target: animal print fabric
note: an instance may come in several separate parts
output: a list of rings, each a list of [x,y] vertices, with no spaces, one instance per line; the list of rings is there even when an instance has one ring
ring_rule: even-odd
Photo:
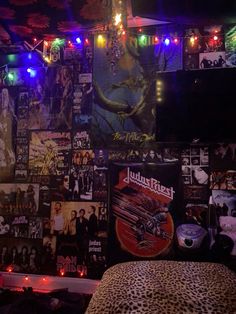
[[[197,313],[231,314],[236,313],[236,274],[225,266],[220,264],[201,262],[158,261],[138,261],[118,264],[110,268],[105,272],[99,285],[92,298],[86,311],[86,314],[107,314],[130,313],[134,314],[138,313],[147,314]]]

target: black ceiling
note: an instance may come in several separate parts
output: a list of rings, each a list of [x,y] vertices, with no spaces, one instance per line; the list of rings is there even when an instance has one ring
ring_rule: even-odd
[[[214,23],[219,24],[227,24],[236,23],[236,0],[132,0],[132,10],[133,16],[138,16],[142,17],[151,18],[182,24],[210,24]]]

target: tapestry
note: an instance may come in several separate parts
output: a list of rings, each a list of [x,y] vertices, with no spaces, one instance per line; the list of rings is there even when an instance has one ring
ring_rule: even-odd
[[[113,264],[118,262],[141,258],[163,258],[171,252],[174,238],[175,225],[178,221],[181,215],[179,194],[180,170],[177,162],[159,164],[155,163],[113,163],[111,166],[111,176],[110,223],[109,248],[109,263]]]

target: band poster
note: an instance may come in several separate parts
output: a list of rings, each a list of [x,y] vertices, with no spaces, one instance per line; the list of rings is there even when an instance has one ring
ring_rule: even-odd
[[[70,132],[57,132],[40,131],[36,132],[32,132],[30,137],[29,150],[29,167],[30,175],[58,175],[67,174],[69,169],[70,156],[71,144],[71,136]]]
[[[117,49],[118,58],[113,57],[116,52],[106,46],[95,45],[94,58],[94,99],[92,121],[92,127],[93,141],[97,147],[101,147],[123,145],[137,144],[154,140],[155,128],[155,109],[156,105],[155,92],[155,77],[150,69],[154,70],[153,58],[149,56],[154,54],[154,46],[146,47],[145,54],[141,52],[143,48],[138,46],[137,38],[131,37],[112,49]],[[112,39],[106,38],[108,45],[112,45]],[[150,51],[147,54],[148,47]]]
[[[112,233],[109,237],[110,253],[110,258],[109,262],[112,264],[121,261],[140,258],[156,258],[166,256],[172,249],[175,222],[179,214],[178,211],[177,201],[179,185],[180,171],[177,163],[165,164],[154,164],[132,163],[113,163],[111,173],[111,184],[112,188],[111,197],[111,219],[110,223],[114,226],[110,229]]]

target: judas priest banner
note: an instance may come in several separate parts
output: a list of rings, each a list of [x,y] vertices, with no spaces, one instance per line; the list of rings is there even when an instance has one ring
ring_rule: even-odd
[[[113,163],[111,166],[111,202],[109,247],[108,251],[109,253],[108,260],[110,264],[137,259],[154,258],[160,258],[167,255],[171,251],[174,237],[175,224],[180,217],[181,204],[180,195],[180,173],[179,164],[174,163],[150,164],[139,163],[135,164],[129,164]]]

